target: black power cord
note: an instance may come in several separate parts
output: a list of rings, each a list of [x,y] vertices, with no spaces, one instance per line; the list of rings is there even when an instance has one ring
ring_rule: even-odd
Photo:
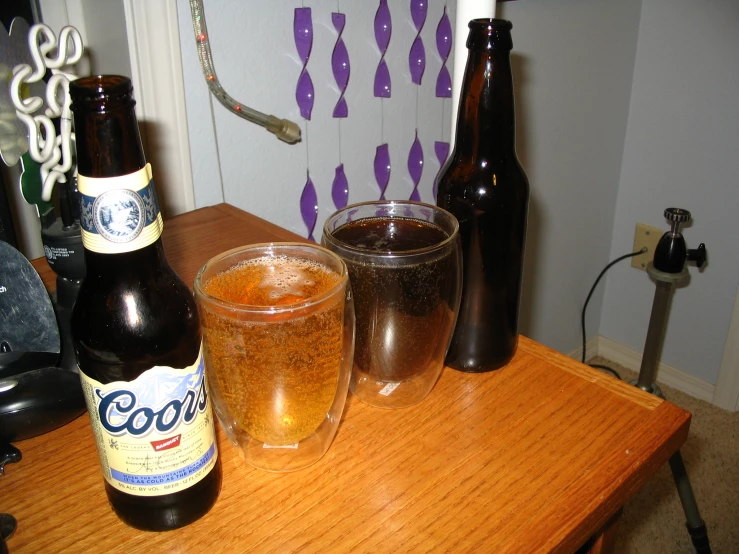
[[[590,289],[581,312],[582,353],[581,363],[585,363],[586,355],[586,341],[585,318],[586,309],[593,293],[597,285],[603,276],[613,265],[625,259],[639,255],[647,251],[646,247],[638,251],[626,254],[619,257],[607,264],[600,273]],[[603,370],[610,373],[619,379],[622,379],[618,372],[608,366],[597,364],[590,364],[590,367]]]

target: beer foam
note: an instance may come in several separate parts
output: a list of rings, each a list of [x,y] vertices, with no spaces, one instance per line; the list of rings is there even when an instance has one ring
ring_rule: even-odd
[[[340,281],[341,276],[324,263],[303,259],[288,255],[262,256],[256,259],[244,260],[213,276],[204,283],[203,290],[216,298],[239,304],[258,306],[282,306],[305,300],[327,291]]]
[[[300,267],[293,264],[289,266],[286,264],[274,264],[271,268],[271,271],[265,273],[259,286],[263,288],[269,289],[269,297],[277,299],[289,294],[305,296],[305,288],[314,284],[315,282],[306,271],[305,268]]]
[[[261,266],[264,270],[261,274],[261,281],[257,286],[262,289],[266,289],[268,297],[273,300],[278,300],[286,296],[307,298],[315,294],[315,286],[320,284],[315,280],[326,281],[320,277],[330,275],[330,270],[321,263],[288,256],[280,256],[276,257],[263,257],[243,262],[240,266]]]

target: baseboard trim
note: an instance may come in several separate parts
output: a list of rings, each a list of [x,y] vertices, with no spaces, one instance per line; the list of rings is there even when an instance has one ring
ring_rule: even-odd
[[[657,382],[678,390],[698,399],[713,403],[715,386],[676,368],[660,362],[657,371]],[[588,358],[598,355],[606,358],[633,371],[638,372],[641,366],[642,354],[622,344],[602,336],[597,336],[586,343]],[[568,354],[574,358],[580,361],[582,349],[581,347]]]
[[[586,342],[586,360],[595,356],[598,355],[599,342],[600,336],[597,336],[592,338]],[[582,347],[578,347],[578,348],[568,353],[568,356],[578,361],[582,361]]]

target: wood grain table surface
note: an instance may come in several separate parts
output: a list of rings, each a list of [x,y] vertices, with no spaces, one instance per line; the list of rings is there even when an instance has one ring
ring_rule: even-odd
[[[606,525],[615,513],[686,440],[691,414],[669,403],[521,336],[517,353],[510,364],[494,373],[468,374],[446,368],[431,394],[419,405],[399,410],[385,410],[365,405],[350,395],[337,435],[327,454],[313,466],[295,473],[273,474],[247,466],[220,429],[218,439],[224,476],[221,494],[214,508],[204,518],[182,529],[161,533],[140,532],[121,523],[109,508],[87,414],[52,433],[17,443],[23,454],[22,462],[8,465],[0,483],[0,511],[15,515],[19,527],[7,543],[11,554],[55,552],[165,553],[234,552],[374,553],[437,552],[512,553],[573,552]],[[305,239],[230,206],[222,204],[175,217],[165,223],[164,242],[168,258],[186,282],[192,283],[198,269],[215,253],[249,243]],[[54,277],[42,260],[33,262],[48,284]]]

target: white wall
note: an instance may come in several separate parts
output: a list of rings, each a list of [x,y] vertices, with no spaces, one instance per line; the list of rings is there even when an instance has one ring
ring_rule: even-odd
[[[64,26],[71,25],[78,29],[81,35],[85,49],[85,57],[74,67],[78,75],[93,73],[115,73],[131,76],[122,0],[39,0],[40,14],[41,21],[49,26],[57,37]],[[40,234],[40,225],[36,208],[26,203],[22,196],[18,187],[11,187],[8,192],[14,207],[20,250],[30,259],[44,256]],[[8,183],[17,183],[20,176],[20,163],[11,168],[2,167]]]
[[[728,218],[737,203],[737,112],[736,107],[739,4],[731,0],[712,0],[700,4],[686,0],[519,0],[498,5],[498,16],[513,20],[514,53],[513,62],[517,93],[518,151],[533,186],[522,313],[522,332],[565,353],[580,345],[579,314],[590,285],[606,262],[630,250],[636,221],[666,227],[660,213],[670,204],[690,209],[697,219],[686,233],[690,247],[703,240],[709,247],[710,266],[676,295],[662,360],[708,383],[715,383],[739,278],[739,258]],[[378,2],[328,1],[267,3],[227,0],[206,3],[213,52],[220,79],[231,95],[259,110],[299,121],[305,140],[292,147],[227,112],[210,97],[198,65],[187,0],[177,2],[196,206],[205,206],[225,200],[306,236],[298,202],[308,168],[318,191],[318,226],[334,210],[329,193],[335,167],[343,161],[350,184],[350,203],[379,196],[371,167],[376,145],[389,142],[393,167],[388,198],[407,198],[413,186],[405,164],[417,126],[426,161],[420,189],[423,201],[432,201],[431,186],[438,167],[432,143],[449,137],[449,100],[435,99],[432,87],[441,64],[433,36],[445,2],[431,0],[423,33],[428,60],[422,87],[411,85],[406,60],[415,33],[405,0],[389,0],[394,30],[387,57],[393,79],[393,97],[384,101],[372,97],[372,80],[379,57],[371,27]],[[593,298],[588,313],[588,337],[598,333],[638,351],[642,350],[654,288],[645,275],[624,263],[613,268]],[[312,121],[302,121],[293,95],[300,67],[292,36],[293,9],[306,4],[313,9],[314,43],[308,67],[317,88]],[[338,94],[330,70],[330,57],[336,38],[329,14],[339,8],[348,15],[344,37],[353,64],[347,95],[351,117],[340,122],[330,116]],[[92,12],[88,0],[67,0],[69,5]],[[447,5],[454,25],[455,1]]]
[[[41,11],[41,19],[58,35],[64,25],[72,25],[80,32],[85,50],[85,57],[74,67],[79,75],[94,73],[119,74],[131,77],[131,70],[124,12],[122,0],[38,0]]]
[[[427,61],[421,87],[411,84],[407,57],[415,34],[407,0],[390,0],[392,36],[386,56],[392,79],[392,98],[382,99],[373,97],[374,72],[380,58],[372,27],[379,2],[355,2],[328,0],[281,2],[204,2],[215,68],[222,85],[233,98],[257,110],[298,122],[304,139],[296,145],[287,145],[262,129],[231,114],[209,95],[198,63],[188,0],[178,0],[181,45],[197,207],[226,201],[307,237],[307,229],[300,216],[299,201],[308,170],[317,190],[319,211],[315,236],[318,240],[322,223],[335,210],[330,193],[336,167],[343,162],[349,183],[349,202],[380,198],[372,167],[376,147],[386,141],[390,146],[392,171],[386,198],[409,198],[414,185],[407,170],[407,158],[418,126],[425,162],[420,188],[422,200],[433,202],[432,183],[439,166],[434,153],[434,141],[449,136],[450,99],[436,99],[434,92],[441,61],[436,49],[435,32],[445,4],[440,0],[429,2],[426,21],[422,31]],[[314,40],[307,68],[315,85],[315,103],[310,122],[301,119],[294,90],[302,67],[293,39],[293,11],[304,4],[312,9]],[[350,117],[339,120],[331,116],[339,94],[331,70],[331,55],[338,36],[330,20],[339,5],[347,20],[342,37],[349,52],[351,72],[346,95]],[[454,14],[454,2],[449,1],[450,13]]]
[[[734,0],[715,0],[696,2],[689,0],[643,0],[631,101],[610,252],[611,258],[631,250],[636,221],[667,228],[662,212],[673,205],[690,210],[695,222],[683,232],[690,249],[705,241],[710,263],[702,274],[692,268],[690,284],[675,292],[661,360],[709,383],[716,382],[739,279],[739,244],[736,227],[739,192],[739,110],[737,102],[739,87],[739,3]],[[655,287],[646,275],[625,264],[612,269],[608,278],[600,330],[602,335],[639,351],[643,349]]]
[[[300,119],[294,93],[300,68],[292,36],[293,9],[302,2],[265,4],[256,2],[206,3],[206,15],[217,73],[226,90],[238,100],[264,112],[299,121],[308,141],[288,147],[266,132],[230,114],[216,102],[211,102],[197,60],[187,0],[178,0],[180,32],[197,206],[209,205],[224,200],[306,236],[297,201],[305,181],[306,158],[319,195],[319,225],[333,210],[329,192],[340,150],[350,183],[350,203],[379,197],[371,167],[375,148],[383,139],[390,143],[393,166],[387,198],[408,198],[412,184],[405,164],[416,126],[415,88],[408,77],[407,54],[415,34],[405,0],[390,0],[394,28],[387,56],[393,81],[393,98],[380,101],[372,96],[372,81],[379,56],[371,29],[378,2],[340,2],[348,22],[343,36],[350,54],[352,70],[347,94],[350,116],[340,124],[329,116],[336,97],[329,62],[336,35],[329,22],[337,1],[313,0],[314,46],[308,67],[317,89],[314,117],[307,125]],[[533,185],[521,329],[531,337],[566,352],[580,345],[579,314],[590,285],[608,258],[638,28],[639,0],[616,2],[604,0],[524,0],[498,5],[498,16],[513,20],[514,76],[517,88],[518,150]],[[433,151],[433,140],[449,139],[449,101],[433,98],[433,89],[440,62],[433,37],[445,2],[438,0],[429,2],[428,16],[422,32],[428,60],[421,90],[418,123],[426,160],[421,187],[423,201],[433,201],[430,188],[438,167]],[[596,333],[601,301],[600,291],[589,309],[589,333]],[[454,2],[449,2],[449,13],[454,24]]]
[[[513,62],[517,93],[518,151],[533,186],[522,315],[523,333],[566,353],[580,345],[579,314],[590,285],[606,262],[630,250],[636,221],[666,228],[661,213],[670,204],[690,209],[697,219],[685,233],[691,248],[702,240],[708,244],[710,264],[703,274],[694,273],[690,285],[677,291],[662,360],[708,383],[715,382],[739,278],[739,258],[729,218],[739,199],[736,183],[739,118],[734,97],[738,88],[739,4],[731,0],[711,0],[700,4],[686,0],[521,0],[498,4],[498,16],[513,20],[514,53]],[[432,201],[431,185],[438,168],[432,142],[449,137],[449,101],[433,97],[433,85],[441,64],[433,39],[444,1],[431,0],[423,33],[428,61],[422,87],[411,85],[407,67],[408,50],[415,35],[406,0],[389,0],[394,29],[387,58],[393,80],[393,98],[380,101],[372,96],[372,80],[379,56],[371,27],[378,2],[323,1],[266,3],[229,0],[205,2],[214,58],[221,82],[233,96],[259,110],[299,121],[305,140],[293,147],[227,112],[209,96],[197,60],[187,0],[177,2],[196,206],[205,206],[225,200],[306,236],[298,202],[308,168],[318,191],[318,226],[333,210],[329,191],[336,164],[344,162],[350,185],[350,203],[379,196],[371,166],[377,144],[389,142],[393,167],[388,198],[407,198],[413,186],[405,164],[417,126],[426,161],[420,189],[423,201]],[[624,263],[613,268],[591,302],[588,314],[588,337],[599,333],[639,351],[643,346],[654,288],[645,274]],[[300,67],[292,36],[293,9],[307,4],[313,9],[314,43],[308,67],[317,88],[312,121],[302,121],[293,95]],[[330,57],[337,35],[330,23],[330,12],[339,9],[348,15],[344,35],[353,68],[347,90],[350,118],[339,121],[330,116],[338,94],[330,70]],[[453,26],[455,3],[450,0],[448,7]]]
[[[634,58],[636,50],[640,1],[576,0],[522,0],[498,5],[498,15],[513,22],[515,84],[517,88],[517,138],[519,155],[530,179],[532,189],[523,310],[525,334],[565,353],[580,347],[580,313],[591,285],[608,259],[628,110]],[[588,339],[597,335],[603,291],[602,284],[591,299],[587,313]]]

